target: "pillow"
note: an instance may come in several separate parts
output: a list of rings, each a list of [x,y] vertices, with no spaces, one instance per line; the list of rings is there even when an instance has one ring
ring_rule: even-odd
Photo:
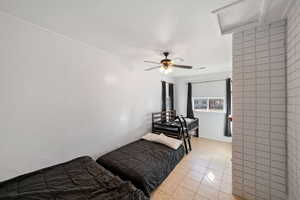
[[[163,144],[171,148],[176,150],[177,149],[182,145],[182,141],[180,140],[165,136],[164,134],[160,134],[159,137],[160,135],[159,139],[159,143]]]
[[[186,120],[187,124],[188,124],[194,121],[195,119],[185,117],[184,119]],[[175,121],[179,121],[177,118]],[[182,121],[183,123],[183,120]]]
[[[186,118],[185,119],[188,124],[194,121],[196,119]]]
[[[170,137],[168,137],[163,134],[157,135],[159,134],[148,133],[141,138],[144,139],[148,141],[159,143],[163,144],[175,150],[179,148],[183,141],[175,139]]]
[[[161,135],[150,133],[149,133],[145,135],[141,138],[143,139],[154,142],[159,140],[160,136]]]

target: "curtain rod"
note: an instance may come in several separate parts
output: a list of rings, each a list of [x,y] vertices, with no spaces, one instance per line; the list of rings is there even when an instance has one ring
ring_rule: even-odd
[[[165,81],[161,80],[161,82],[166,82],[166,83],[175,85],[175,83]]]
[[[195,84],[199,84],[213,82],[225,81],[227,78],[225,79],[218,79],[214,80],[202,81],[196,81],[192,82],[194,81],[186,82],[186,84],[190,83]]]

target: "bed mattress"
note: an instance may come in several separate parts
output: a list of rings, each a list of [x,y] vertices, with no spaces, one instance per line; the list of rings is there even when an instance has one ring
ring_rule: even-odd
[[[194,129],[198,127],[199,126],[199,122],[198,118],[190,119],[192,118],[185,118],[187,124],[187,128],[189,131]],[[178,124],[180,124],[178,120],[179,119],[175,120]]]
[[[17,177],[7,181],[0,183],[0,199],[3,200],[69,200],[149,200],[149,198],[145,196],[143,192],[137,189],[129,182],[124,182],[118,177],[114,175],[95,162],[92,158],[86,156],[75,159],[71,161],[50,167]]]
[[[184,147],[180,146],[177,150],[172,149],[162,144],[152,142],[141,139],[141,140],[136,141],[104,155],[97,159],[97,162],[101,165],[112,172],[120,176],[124,180],[128,180],[132,182],[136,187],[140,189],[148,196],[150,196],[150,194],[169,174],[183,157],[185,153],[184,152]]]

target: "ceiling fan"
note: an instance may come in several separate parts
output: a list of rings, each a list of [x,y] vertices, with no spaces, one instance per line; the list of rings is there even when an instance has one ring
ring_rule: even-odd
[[[170,59],[168,57],[170,53],[168,52],[163,52],[163,55],[166,57],[159,62],[151,61],[144,60],[146,61],[143,62],[155,64],[159,64],[159,66],[157,66],[145,69],[145,71],[148,71],[156,69],[160,69],[161,72],[165,72],[167,74],[171,72],[173,67],[184,69],[193,69],[193,66],[185,65],[180,65],[173,63],[174,62]],[[199,69],[203,69],[206,67],[202,67],[200,68],[196,68]]]

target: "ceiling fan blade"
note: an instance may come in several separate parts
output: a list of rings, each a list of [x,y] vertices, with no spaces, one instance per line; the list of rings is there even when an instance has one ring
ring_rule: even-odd
[[[153,67],[145,69],[145,71],[149,71],[155,69],[161,68],[161,66],[155,66],[157,67]]]
[[[174,67],[186,69],[192,69],[193,67],[192,66],[182,65],[173,64],[172,66]]]
[[[146,61],[143,62],[155,64],[161,64],[159,62],[151,61],[144,60]]]
[[[205,67],[199,67],[194,69],[198,70],[202,70],[207,68]]]
[[[184,59],[180,57],[176,57],[171,59],[174,60],[172,61],[177,60],[181,62],[184,62]]]

